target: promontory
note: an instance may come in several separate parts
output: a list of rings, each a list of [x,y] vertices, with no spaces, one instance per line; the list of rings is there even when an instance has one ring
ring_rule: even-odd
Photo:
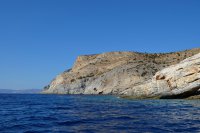
[[[118,95],[122,97],[143,98],[186,98],[199,96],[198,95],[200,87],[200,48],[196,48],[194,49],[177,52],[165,53],[154,53],[124,52],[112,52],[99,54],[79,56],[76,61],[72,69],[67,70],[60,74],[48,85],[44,88],[43,93],[48,94],[77,94],[114,95]]]

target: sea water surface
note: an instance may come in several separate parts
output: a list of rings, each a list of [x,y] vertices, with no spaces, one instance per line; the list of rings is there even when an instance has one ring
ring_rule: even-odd
[[[16,133],[21,133],[25,132],[34,133],[46,133],[53,132],[57,133],[74,132],[102,132],[100,133],[109,132],[159,132],[157,133],[166,132],[200,132],[200,100],[132,100],[122,99],[112,96],[95,96],[73,95],[53,95],[19,94],[0,94],[0,133],[7,133],[11,132]]]

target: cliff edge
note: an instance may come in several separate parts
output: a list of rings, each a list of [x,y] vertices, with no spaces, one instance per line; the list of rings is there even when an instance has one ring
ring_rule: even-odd
[[[49,85],[45,87],[43,93],[64,94],[106,94],[127,96],[140,97],[152,97],[159,96],[165,98],[177,96],[181,97],[186,97],[187,92],[193,93],[199,89],[199,67],[200,47],[195,49],[178,52],[149,54],[145,53],[131,52],[113,52],[100,54],[80,56],[77,59],[72,69],[65,71],[56,77]],[[193,84],[192,90],[189,89],[192,82]],[[188,82],[190,76],[195,76]],[[196,74],[190,74],[193,73],[194,70]],[[183,74],[185,71],[185,75]]]

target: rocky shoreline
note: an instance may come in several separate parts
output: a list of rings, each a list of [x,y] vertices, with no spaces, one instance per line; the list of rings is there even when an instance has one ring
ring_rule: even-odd
[[[179,52],[167,53],[152,54],[132,52],[113,52],[93,55],[79,56],[76,61],[72,69],[65,71],[56,77],[49,85],[45,87],[43,93],[48,94],[79,94],[112,95],[117,95],[124,98],[135,98],[139,99],[150,98],[157,98],[161,99],[165,98],[175,98],[198,99],[199,97],[198,92],[200,88],[200,48],[193,49]]]

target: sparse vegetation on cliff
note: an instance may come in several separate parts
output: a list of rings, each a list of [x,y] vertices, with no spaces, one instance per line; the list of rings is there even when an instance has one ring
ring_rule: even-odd
[[[55,93],[72,94],[119,94],[128,88],[133,85],[139,85],[144,83],[151,79],[157,72],[165,68],[178,63],[186,58],[190,57],[200,52],[200,48],[189,50],[179,52],[163,53],[153,53],[153,54],[133,52],[114,52],[99,54],[79,56],[76,61],[72,69],[66,70],[63,74],[59,75],[56,79],[52,81],[50,85],[45,88],[44,93],[52,93],[57,92]]]

